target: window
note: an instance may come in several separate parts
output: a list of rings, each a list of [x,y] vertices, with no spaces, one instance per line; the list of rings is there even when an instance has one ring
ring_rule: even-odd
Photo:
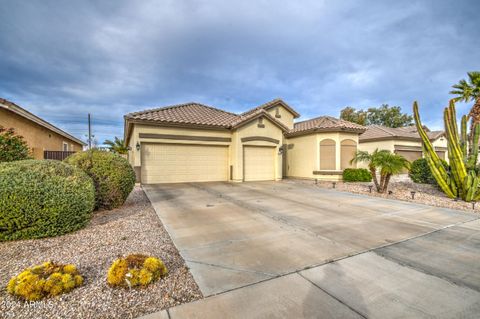
[[[353,158],[354,157],[357,150],[357,144],[354,140],[348,139],[346,139],[341,142],[341,168],[342,170],[346,168],[352,168],[356,167],[355,163],[351,164],[350,162]]]
[[[336,142],[332,139],[325,139],[320,142],[320,170],[335,170],[336,168]]]
[[[69,143],[63,142],[63,151],[68,151],[68,144]]]

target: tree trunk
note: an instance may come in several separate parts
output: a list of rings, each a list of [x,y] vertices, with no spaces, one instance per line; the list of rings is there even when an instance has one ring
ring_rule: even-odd
[[[472,120],[471,119],[470,132],[470,141],[472,141],[473,136],[474,132],[474,128],[475,124],[480,123],[480,98],[476,99],[475,103],[472,107],[468,115]]]
[[[375,187],[376,187],[376,191],[378,192],[380,191],[380,187],[378,181],[376,173],[376,168],[374,167],[369,167]]]
[[[380,189],[379,193],[383,193],[384,192],[385,176],[385,175],[381,173],[380,178]]]
[[[386,192],[388,190],[388,186],[390,179],[392,175],[391,174],[387,174],[385,178],[383,188],[383,192]]]

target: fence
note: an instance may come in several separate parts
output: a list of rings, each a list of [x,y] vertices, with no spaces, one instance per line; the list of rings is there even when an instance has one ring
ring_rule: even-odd
[[[57,160],[61,161],[68,157],[69,156],[75,153],[74,151],[44,151],[44,159]]]

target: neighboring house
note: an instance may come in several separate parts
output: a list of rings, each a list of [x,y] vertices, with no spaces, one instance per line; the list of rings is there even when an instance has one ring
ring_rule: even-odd
[[[294,119],[300,116],[297,112],[282,100],[277,99],[241,114],[236,114],[193,102],[132,113],[125,115],[125,142],[130,147],[128,158],[136,172],[138,180],[145,184],[171,182],[212,181],[244,181],[279,180],[286,176],[309,178],[338,179],[341,169],[347,166],[345,157],[351,158],[358,141],[358,134],[365,130],[362,126],[329,117],[322,117],[294,124]]]
[[[12,102],[0,98],[0,126],[7,128],[13,128],[17,134],[22,136],[32,150],[32,154],[35,159],[44,159],[44,151],[81,151],[86,144],[82,141],[29,112]]]
[[[383,150],[382,149],[391,151],[401,155],[410,161],[413,161],[423,157],[422,152],[422,141],[415,126],[402,127],[398,128],[390,128],[376,125],[367,126],[365,133],[361,134],[359,140],[359,149],[365,151],[371,152],[377,149]],[[425,126],[428,135],[437,153],[441,159],[447,160],[447,142],[443,131],[431,131]]]

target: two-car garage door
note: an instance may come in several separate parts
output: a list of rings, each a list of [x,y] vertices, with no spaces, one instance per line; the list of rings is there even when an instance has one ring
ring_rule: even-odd
[[[142,144],[142,156],[141,175],[142,183],[149,184],[157,183],[186,182],[228,181],[228,146],[199,145],[173,144]]]
[[[228,146],[204,145],[176,144],[155,144],[143,143],[141,152],[141,180],[143,184],[194,182],[225,181],[229,180],[228,151]],[[243,150],[244,152],[244,181],[266,181],[275,179],[275,165],[274,161],[275,147],[248,146],[244,146]]]

